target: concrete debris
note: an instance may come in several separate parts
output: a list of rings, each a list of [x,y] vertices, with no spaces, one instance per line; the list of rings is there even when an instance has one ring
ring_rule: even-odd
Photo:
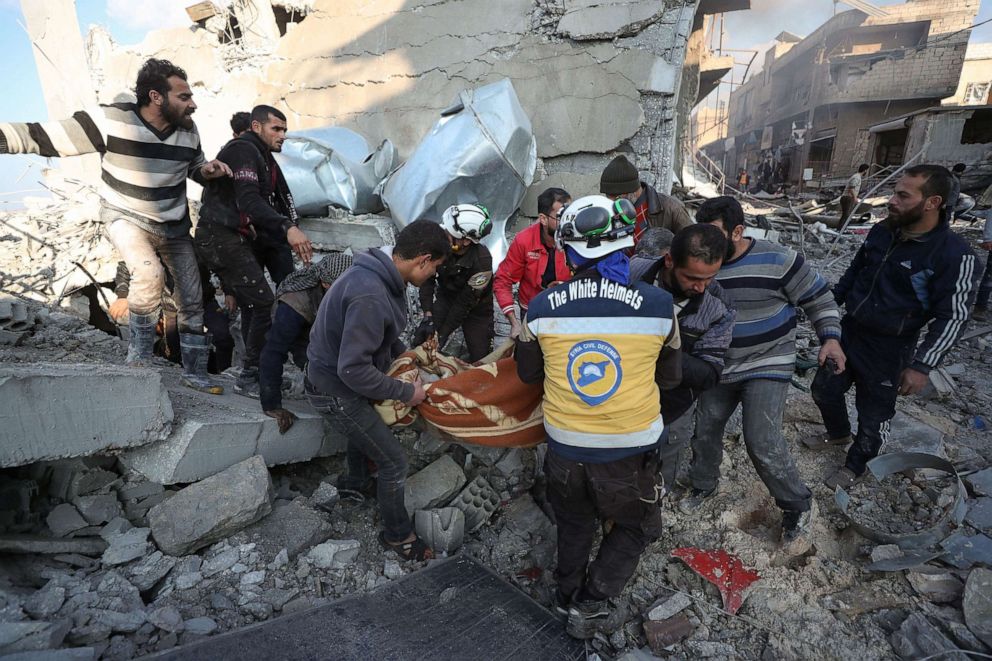
[[[943,659],[953,659],[957,661],[964,661],[969,657],[963,653],[956,653],[958,647],[950,640],[922,614],[912,613],[905,620],[899,630],[892,634],[890,641],[895,652],[904,659],[917,659],[932,655],[938,655]]]
[[[183,630],[184,626],[183,618],[179,612],[175,607],[167,606],[148,611],[147,620],[156,627],[165,631],[173,633],[177,633]]]
[[[87,527],[87,522],[72,504],[62,503],[54,508],[46,519],[46,523],[53,534],[59,537],[65,537],[71,533],[81,529]]]
[[[132,528],[121,533],[111,536],[107,539],[109,546],[101,557],[101,562],[107,566],[114,566],[123,564],[142,557],[147,553],[149,548],[148,537],[151,530],[147,528]]]
[[[695,628],[689,618],[681,614],[667,620],[658,621],[649,620],[644,623],[644,631],[652,651],[657,656],[666,656],[671,646],[682,641],[692,634]]]
[[[5,467],[22,465],[37,461],[92,454],[105,451],[143,445],[166,438],[173,418],[172,407],[157,371],[109,366],[101,366],[97,371],[91,366],[40,363],[27,365],[1,364],[0,370],[0,466]]]
[[[22,607],[33,619],[42,620],[49,618],[57,613],[65,601],[66,597],[66,589],[58,585],[52,580],[45,587],[39,590],[26,599]]]
[[[272,484],[263,460],[256,456],[241,462],[213,476],[187,487],[168,500],[153,507],[148,514],[152,535],[161,550],[175,556],[185,555],[219,540],[260,519],[271,511]]]
[[[92,647],[73,647],[54,650],[17,652],[3,656],[4,661],[93,661],[97,658],[96,653],[96,649]]]
[[[963,604],[963,610],[966,623],[971,632],[979,638],[987,645],[992,647],[992,570],[984,568],[976,568],[971,571],[965,586]]]
[[[417,473],[407,479],[405,486],[405,505],[410,516],[417,510],[434,508],[446,504],[466,482],[465,474],[449,455],[442,456]]]
[[[189,619],[184,622],[184,629],[188,634],[204,636],[214,633],[218,628],[218,624],[213,618],[203,616]]]
[[[693,601],[689,596],[683,593],[677,592],[653,605],[647,615],[647,620],[656,621],[666,620],[673,617],[686,608],[692,605]]]
[[[665,3],[646,0],[637,0],[626,2],[603,2],[599,0],[564,0],[564,13],[557,27],[558,34],[580,40],[589,40],[612,39],[636,34],[645,27],[661,18],[665,11]]]
[[[361,549],[361,543],[356,540],[330,540],[312,548],[307,554],[307,559],[320,569],[344,569],[356,559]]]
[[[308,504],[313,507],[326,511],[330,511],[339,499],[339,494],[336,486],[327,482],[321,482],[308,499]]]
[[[988,496],[992,495],[992,468],[987,468],[962,478],[975,495],[983,496]]]
[[[465,517],[465,528],[469,533],[474,532],[483,526],[489,519],[499,506],[499,496],[488,482],[482,476],[478,476],[468,484],[451,503],[451,506],[463,510]]]
[[[110,494],[97,494],[99,495],[81,496],[73,501],[76,508],[89,525],[98,525],[106,523],[123,514],[121,507],[116,495]]]
[[[452,507],[438,509],[426,510],[418,510],[415,514],[414,520],[417,536],[438,554],[451,554],[462,545],[465,531],[465,517],[462,510]]]
[[[978,530],[987,534],[992,533],[992,497],[982,497],[970,503],[965,519],[966,522]]]
[[[939,543],[945,552],[941,557],[942,561],[959,569],[968,569],[977,564],[982,564],[986,566],[992,566],[992,538],[982,534],[970,535],[960,531]]]
[[[257,550],[265,557],[274,558],[280,551],[285,550],[289,558],[294,558],[302,552],[328,539],[333,533],[331,525],[317,512],[297,502],[286,503],[280,500],[282,504],[275,507],[272,512],[233,537],[232,542],[244,540],[255,542]]]
[[[61,646],[72,626],[69,621],[62,620],[53,622],[0,622],[0,655],[9,653],[48,650]]]
[[[142,558],[136,563],[128,567],[128,579],[139,591],[144,592],[151,590],[160,581],[167,576],[177,563],[177,559],[156,550]]]
[[[906,577],[916,592],[930,601],[936,603],[946,603],[953,602],[960,598],[964,589],[964,583],[952,573],[937,571],[911,571],[906,573]]]

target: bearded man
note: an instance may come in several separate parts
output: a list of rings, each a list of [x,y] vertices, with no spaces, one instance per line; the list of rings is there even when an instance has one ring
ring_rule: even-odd
[[[945,167],[919,164],[904,171],[888,204],[888,217],[872,229],[844,275],[832,290],[837,303],[847,307],[842,322],[842,348],[847,358],[846,369],[838,374],[828,365],[820,368],[811,388],[823,418],[827,433],[804,441],[809,448],[851,444],[844,464],[825,478],[828,487],[850,487],[864,475],[867,462],[876,456],[887,437],[897,395],[908,396],[919,392],[926,385],[929,372],[936,368],[964,331],[975,290],[976,258],[966,242],[951,231],[945,203],[952,190],[952,175]],[[854,384],[859,428],[853,440],[844,395]],[[917,347],[919,334],[929,324],[923,343]]]

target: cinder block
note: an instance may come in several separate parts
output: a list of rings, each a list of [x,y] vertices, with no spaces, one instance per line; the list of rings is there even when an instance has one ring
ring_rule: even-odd
[[[144,445],[163,439],[168,435],[173,418],[173,409],[158,372],[146,369],[100,365],[27,363],[0,365],[0,467],[18,466],[38,461],[89,455],[107,451]]]

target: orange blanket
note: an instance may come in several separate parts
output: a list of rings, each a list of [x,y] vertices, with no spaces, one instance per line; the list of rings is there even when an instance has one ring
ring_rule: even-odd
[[[432,340],[401,355],[390,367],[389,376],[411,383],[419,377],[424,383],[428,398],[414,409],[401,402],[390,400],[377,404],[376,409],[388,425],[407,426],[414,422],[418,415],[440,432],[462,442],[499,447],[532,447],[545,440],[542,404],[542,384],[524,384],[517,376],[512,342],[508,342],[481,360],[477,366],[439,353],[436,346],[436,341]]]

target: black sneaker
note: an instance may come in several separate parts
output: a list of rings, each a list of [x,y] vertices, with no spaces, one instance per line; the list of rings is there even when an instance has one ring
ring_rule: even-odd
[[[693,488],[678,502],[678,509],[684,514],[692,514],[702,505],[716,492],[716,487],[708,490]]]
[[[801,512],[800,511],[784,510],[782,518],[782,536],[781,543],[785,547],[792,545],[798,541],[809,538],[812,530],[812,524],[817,514],[817,503],[813,501],[809,510]]]
[[[572,601],[570,597],[564,594],[556,587],[551,596],[551,610],[560,620],[567,620]]]
[[[611,611],[608,601],[604,599],[599,601],[573,601],[568,611],[568,618],[566,626],[567,633],[575,638],[585,640],[593,638],[595,634],[600,632],[608,634],[611,625],[610,620]]]

